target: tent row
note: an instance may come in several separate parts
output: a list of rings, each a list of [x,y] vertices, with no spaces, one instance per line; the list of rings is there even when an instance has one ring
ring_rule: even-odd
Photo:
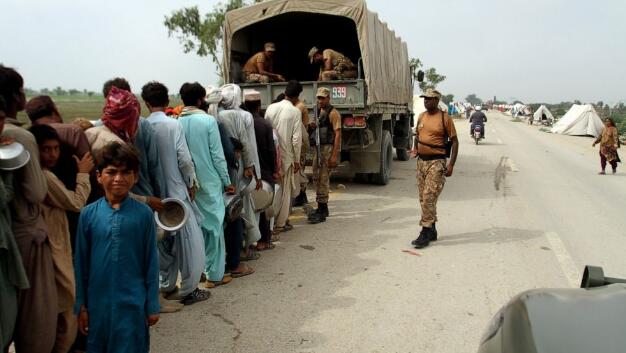
[[[577,136],[592,136],[599,137],[605,124],[595,110],[593,106],[589,104],[581,105],[574,104],[567,113],[556,122],[550,132],[557,134]],[[532,116],[534,121],[540,122],[544,120],[555,121],[555,117],[545,105],[541,105],[537,110],[533,112],[530,106],[519,103],[512,105],[494,105],[494,108],[512,116]],[[448,105],[440,101],[439,107],[442,111],[446,111],[451,115],[463,114],[469,109],[473,109],[470,103],[454,102]],[[416,96],[414,98],[414,112],[416,117],[423,112],[426,111],[423,98]]]

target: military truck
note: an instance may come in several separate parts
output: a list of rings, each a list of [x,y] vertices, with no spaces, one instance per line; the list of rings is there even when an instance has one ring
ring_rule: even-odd
[[[242,68],[250,57],[263,49],[264,42],[274,42],[277,48],[274,57],[274,72],[281,74],[288,80],[296,79],[302,83],[304,90],[300,98],[306,104],[312,115],[316,101],[315,94],[319,87],[326,87],[332,92],[331,103],[342,115],[342,143],[341,162],[349,161],[352,172],[360,179],[382,185],[387,184],[390,180],[394,146],[399,160],[408,160],[411,140],[413,85],[407,46],[376,14],[368,10],[364,0],[271,0],[228,12],[224,22],[224,73],[226,82],[237,83],[244,89],[254,89],[261,92],[263,110],[285,89],[286,83],[252,84],[243,83]],[[341,52],[352,60],[358,67],[357,79],[335,81],[317,81],[320,67],[311,64],[308,54],[313,45],[322,50],[329,48]]]

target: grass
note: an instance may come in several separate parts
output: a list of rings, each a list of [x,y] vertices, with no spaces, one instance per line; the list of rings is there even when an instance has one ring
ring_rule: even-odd
[[[96,120],[100,118],[102,113],[102,109],[105,103],[105,99],[100,95],[90,96],[50,96],[55,103],[61,115],[66,123],[71,123],[74,119],[82,117],[91,120]],[[182,104],[180,98],[170,97],[170,106],[176,106]],[[137,97],[141,103],[142,115],[143,117],[149,115],[148,111],[140,97]],[[28,116],[23,112],[18,113],[18,119],[24,122],[28,122]],[[33,97],[27,97],[28,100]]]

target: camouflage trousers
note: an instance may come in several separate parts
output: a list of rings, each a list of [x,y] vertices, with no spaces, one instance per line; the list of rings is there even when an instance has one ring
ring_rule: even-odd
[[[253,73],[246,73],[245,76],[245,82],[248,83],[270,83],[270,78],[266,75],[257,74]]]
[[[324,71],[321,73],[322,81],[330,81],[341,80],[356,79],[357,77],[357,71],[354,70],[350,71],[341,71],[332,70],[328,71]]]
[[[437,201],[444,187],[446,180],[445,174],[446,170],[446,163],[445,159],[426,161],[419,159],[417,161],[417,177],[419,193],[419,199],[421,207],[421,218],[420,225],[423,227],[430,227],[437,222]]]
[[[322,157],[321,162],[321,168],[319,165],[317,155],[317,147],[310,147],[314,149],[313,172],[314,183],[316,186],[316,201],[319,203],[328,203],[330,183],[329,179],[331,171],[328,167],[328,161],[332,155],[333,145],[322,145],[321,148]]]

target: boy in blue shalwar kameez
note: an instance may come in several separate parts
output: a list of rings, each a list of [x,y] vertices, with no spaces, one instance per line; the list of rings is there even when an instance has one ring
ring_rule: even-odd
[[[153,215],[148,206],[129,197],[129,192],[138,179],[139,158],[136,151],[126,144],[113,143],[104,147],[97,157],[98,164],[97,177],[105,192],[105,196],[84,208],[80,214],[76,244],[75,264],[76,282],[76,300],[75,311],[78,315],[79,328],[87,337],[87,352],[120,353],[137,353],[149,351],[149,326],[155,325],[159,318],[159,269],[156,242],[156,233]]]

